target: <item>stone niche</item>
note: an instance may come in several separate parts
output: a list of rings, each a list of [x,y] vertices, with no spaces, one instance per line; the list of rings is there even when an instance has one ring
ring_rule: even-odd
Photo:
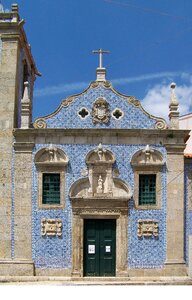
[[[103,198],[120,199],[127,200],[132,197],[132,192],[130,187],[122,180],[118,178],[114,178],[113,175],[112,166],[115,161],[115,157],[113,153],[109,150],[103,148],[103,147],[100,143],[97,148],[88,153],[86,157],[86,163],[88,167],[88,177],[80,179],[73,184],[70,190],[70,195],[71,199],[78,198],[88,199],[95,198],[93,199],[99,198]]]

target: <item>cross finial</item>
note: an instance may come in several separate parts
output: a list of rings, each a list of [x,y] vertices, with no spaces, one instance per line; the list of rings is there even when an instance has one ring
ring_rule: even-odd
[[[104,50],[100,48],[99,50],[93,50],[92,52],[95,54],[99,54],[99,67],[100,69],[104,67],[102,65],[103,59],[103,54],[107,54],[111,52],[108,52],[110,51]]]

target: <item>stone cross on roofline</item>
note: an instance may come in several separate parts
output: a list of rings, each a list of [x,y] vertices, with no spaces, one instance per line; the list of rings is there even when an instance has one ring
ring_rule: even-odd
[[[98,81],[106,81],[106,70],[107,69],[103,68],[103,54],[107,54],[111,52],[108,52],[110,51],[104,50],[100,48],[99,50],[93,50],[92,53],[97,54],[99,54],[99,66],[96,71],[97,78],[95,79]]]

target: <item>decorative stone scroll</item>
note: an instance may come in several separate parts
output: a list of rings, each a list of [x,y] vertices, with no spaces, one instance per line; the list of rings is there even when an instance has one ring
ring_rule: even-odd
[[[138,223],[138,234],[137,232],[138,237],[150,237],[155,236],[153,237],[158,237],[159,233],[159,228],[158,223],[157,221],[149,220],[139,220]]]
[[[109,109],[109,105],[107,101],[103,98],[98,98],[95,102],[92,109],[92,119],[94,124],[98,123],[103,124],[103,123],[105,124],[109,122],[109,115],[110,117]]]
[[[34,128],[39,129],[45,129],[47,126],[46,122],[42,119],[37,119],[34,124],[33,123]]]
[[[42,219],[41,222],[41,235],[44,236],[56,236],[61,237],[62,235],[62,221],[59,219]]]
[[[155,124],[155,129],[162,129],[160,130],[165,129],[167,128],[167,124],[166,124],[165,120],[161,119],[163,120],[158,120]]]

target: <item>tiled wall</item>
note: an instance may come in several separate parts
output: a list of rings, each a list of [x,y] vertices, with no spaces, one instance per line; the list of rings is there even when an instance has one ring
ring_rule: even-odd
[[[185,253],[185,259],[188,266],[189,260],[189,235],[192,235],[192,208],[190,211],[189,208],[189,189],[191,186],[189,187],[189,181],[188,176],[191,172],[192,174],[192,164],[185,164],[185,171],[184,178],[185,188],[184,186],[185,194],[185,249],[184,247]]]
[[[37,173],[35,165],[33,167],[33,184],[32,207],[32,254],[36,267],[45,268],[71,268],[72,258],[72,218],[71,203],[68,194],[70,188],[73,183],[81,177],[81,170],[86,167],[85,160],[86,154],[97,147],[99,145],[81,145],[76,144],[72,145],[54,145],[63,150],[69,158],[69,163],[66,172],[65,197],[65,208],[56,210],[38,209],[38,182]],[[128,221],[128,268],[149,268],[162,267],[165,260],[166,250],[166,172],[164,167],[162,174],[162,201],[160,210],[136,210],[133,206],[133,200],[129,200]],[[119,178],[125,181],[134,189],[134,175],[130,163],[132,157],[135,152],[144,148],[145,145],[103,145],[103,147],[112,151],[116,157],[116,162],[115,166],[119,169],[120,174]],[[137,220],[146,218],[159,222],[159,238],[138,238],[137,233]],[[63,233],[62,237],[41,237],[41,218],[62,219],[63,225]],[[33,156],[42,148],[49,146],[47,145],[36,145]],[[165,149],[161,146],[152,146],[166,156]]]
[[[157,121],[151,118],[141,110],[128,102],[125,98],[118,95],[111,90],[100,86],[99,87],[90,89],[85,93],[79,96],[67,107],[63,107],[54,115],[46,119],[47,127],[50,128],[142,128],[154,128]],[[123,111],[124,115],[121,119],[117,120],[110,116],[110,120],[108,124],[93,124],[91,115],[93,104],[98,97],[104,97],[109,104],[109,110],[111,115],[114,109],[118,108]],[[86,118],[83,119],[78,116],[78,113],[83,106],[88,110],[89,114]]]

